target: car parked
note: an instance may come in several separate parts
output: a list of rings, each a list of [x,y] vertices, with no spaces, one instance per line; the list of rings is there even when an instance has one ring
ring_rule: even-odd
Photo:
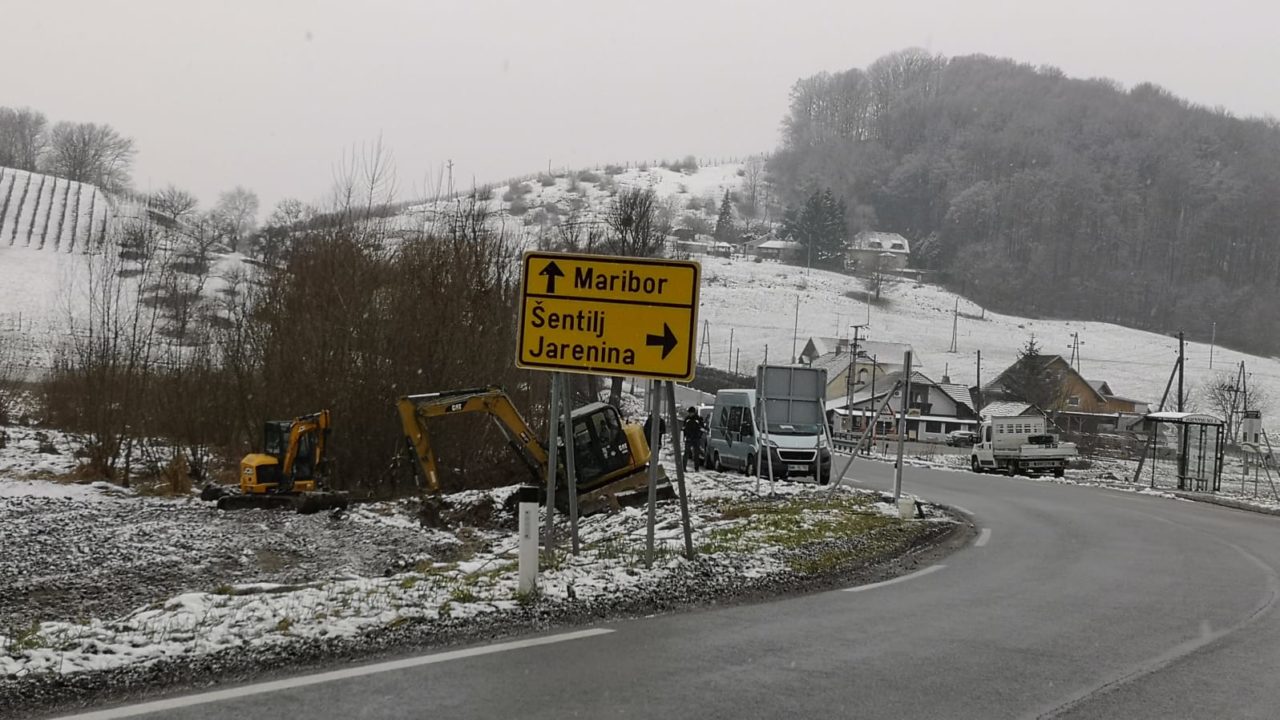
[[[956,430],[947,434],[947,445],[958,447],[970,447],[976,443],[978,439],[978,435],[974,431],[966,430]]]

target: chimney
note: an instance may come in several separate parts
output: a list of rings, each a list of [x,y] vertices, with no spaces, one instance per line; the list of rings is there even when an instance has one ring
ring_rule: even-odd
[[[944,374],[942,377],[942,383],[945,384],[951,384],[951,380],[949,376],[949,375]]]
[[[837,341],[836,354],[849,351],[849,346],[850,342],[848,338],[839,338]]]

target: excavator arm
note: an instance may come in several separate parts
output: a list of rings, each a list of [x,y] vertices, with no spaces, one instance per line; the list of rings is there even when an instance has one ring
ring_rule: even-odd
[[[397,405],[403,431],[418,464],[429,492],[439,493],[439,478],[436,454],[432,446],[427,423],[430,418],[467,413],[484,413],[491,417],[512,446],[526,463],[536,479],[541,479],[545,474],[548,462],[548,453],[501,387],[489,387],[405,396],[400,398]]]

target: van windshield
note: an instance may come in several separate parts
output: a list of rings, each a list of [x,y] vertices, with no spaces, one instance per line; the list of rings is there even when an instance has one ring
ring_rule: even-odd
[[[768,427],[769,434],[786,435],[813,435],[822,434],[822,426],[819,424],[811,424],[771,423]]]

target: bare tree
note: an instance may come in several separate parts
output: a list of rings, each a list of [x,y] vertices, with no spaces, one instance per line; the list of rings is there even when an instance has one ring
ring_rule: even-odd
[[[636,257],[652,257],[660,255],[672,226],[671,210],[661,202],[652,188],[625,188],[614,198],[603,220],[611,232],[604,239],[602,249],[609,254]]]
[[[71,180],[94,184],[112,193],[129,188],[132,159],[136,151],[133,140],[122,136],[110,126],[91,123],[60,122],[53,127],[49,137],[48,149],[42,160],[42,169],[51,174]]]
[[[43,114],[29,108],[16,109],[0,107],[0,165],[34,172],[47,143],[47,120]]]
[[[764,186],[765,160],[759,156],[753,156],[744,163],[742,174],[743,179],[740,209],[745,218],[753,218],[758,215],[763,201]]]
[[[153,193],[149,199],[152,207],[176,219],[180,220],[193,216],[198,208],[198,199],[191,193],[171,185]]]
[[[212,212],[211,218],[228,244],[234,247],[239,247],[256,226],[256,218],[259,207],[259,200],[255,193],[241,186],[236,186],[234,189],[221,193],[218,203]]]
[[[1239,373],[1235,370],[1222,370],[1204,380],[1198,389],[1198,397],[1201,403],[1215,414],[1225,419],[1227,438],[1235,438],[1236,415],[1244,410],[1269,410],[1271,403],[1271,397],[1266,387],[1259,383],[1250,384],[1239,382]]]

